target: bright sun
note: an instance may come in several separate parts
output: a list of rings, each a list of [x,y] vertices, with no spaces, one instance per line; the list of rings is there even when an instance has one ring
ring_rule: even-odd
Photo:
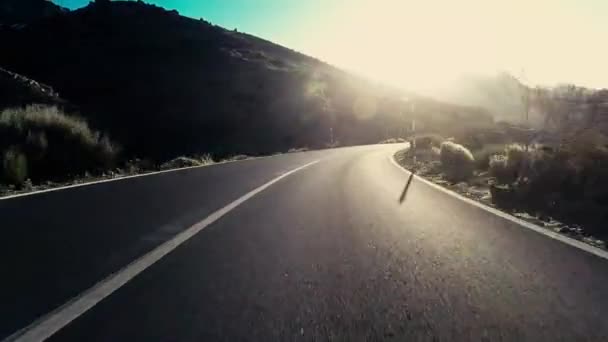
[[[599,27],[590,27],[594,24],[569,15],[566,8],[556,6],[557,1],[541,0],[534,1],[514,0],[509,1],[477,0],[444,1],[436,0],[420,1],[416,0],[350,0],[347,6],[337,7],[330,20],[319,23],[315,34],[307,42],[311,53],[327,61],[377,79],[414,90],[428,90],[440,87],[466,73],[491,73],[503,70],[518,73],[524,70],[532,82],[548,83],[566,80],[595,84],[608,81],[599,77],[596,69],[608,55],[608,49],[593,42],[592,37],[601,37],[603,30]],[[583,62],[578,51],[594,49]]]

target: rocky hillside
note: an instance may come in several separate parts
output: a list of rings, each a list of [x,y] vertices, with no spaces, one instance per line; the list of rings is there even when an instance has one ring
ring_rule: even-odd
[[[37,104],[58,105],[62,106],[66,104],[52,88],[23,76],[4,69],[0,68],[0,109],[8,107],[20,107],[26,105],[35,103]]]
[[[216,26],[204,20],[184,17],[177,12],[134,1],[97,2],[64,15],[47,17],[21,28],[5,27],[0,30],[3,52],[0,56],[0,65],[50,85],[76,106],[92,126],[106,132],[123,146],[127,155],[161,160],[184,154],[208,152],[218,156],[240,153],[265,154],[303,146],[314,148],[334,144],[365,144],[404,134],[412,117],[447,130],[469,122],[492,121],[482,110],[437,102],[373,84],[315,59],[262,39]]]

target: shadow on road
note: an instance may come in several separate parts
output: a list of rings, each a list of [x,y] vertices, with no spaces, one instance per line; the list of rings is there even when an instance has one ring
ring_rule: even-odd
[[[399,199],[399,202],[400,204],[404,202],[406,195],[411,183],[414,176],[414,172],[412,171],[405,186],[401,195]]]

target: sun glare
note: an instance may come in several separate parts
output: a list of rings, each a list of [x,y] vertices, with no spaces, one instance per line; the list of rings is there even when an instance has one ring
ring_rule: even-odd
[[[381,1],[351,0],[348,6],[337,7],[329,22],[321,23],[316,35],[311,36],[307,42],[312,53],[327,61],[376,79],[414,90],[427,90],[442,86],[466,73],[492,73],[503,70],[518,73],[524,70],[532,82],[549,83],[570,80],[593,86],[605,81],[593,69],[608,57],[608,50],[598,44],[603,32],[601,27],[593,27],[595,21],[586,21],[585,17],[570,15],[567,6],[559,6],[559,2],[542,0],[532,2],[520,0],[508,1],[478,0],[444,1],[387,0]],[[583,59],[580,54],[585,51],[594,51]],[[585,62],[594,61],[591,66]]]

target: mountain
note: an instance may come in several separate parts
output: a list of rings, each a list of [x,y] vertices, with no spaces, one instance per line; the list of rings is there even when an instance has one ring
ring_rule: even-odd
[[[448,102],[457,103],[464,105],[479,106],[488,109],[499,120],[503,120],[513,122],[520,122],[525,119],[525,95],[528,87],[510,74],[506,73],[486,76],[478,75],[468,75],[460,78],[451,84],[447,85],[442,89],[437,91],[436,97]]]
[[[451,105],[419,97],[372,83],[308,56],[251,35],[221,28],[201,19],[186,18],[178,13],[138,1],[96,1],[83,8],[58,16],[45,17],[24,27],[5,27],[0,30],[3,52],[0,56],[0,65],[53,87],[68,101],[78,107],[80,113],[92,126],[108,134],[123,147],[126,155],[162,160],[180,155],[208,152],[218,156],[239,153],[259,155],[305,146],[313,148],[335,145],[338,140],[342,145],[375,143],[386,138],[403,135],[409,125],[410,119],[416,117],[431,127],[449,130],[469,122],[491,121],[489,115],[478,108]]]
[[[61,7],[56,5],[50,1],[46,0],[2,0],[0,3],[0,24],[9,25],[30,23],[45,17],[66,13],[67,9]]]
[[[470,75],[462,78],[437,93],[437,98],[454,103],[485,108],[494,115],[497,120],[515,123],[525,123],[537,128],[555,128],[561,126],[573,128],[583,126],[595,126],[608,135],[608,94],[608,89],[593,89],[567,84],[561,84],[551,87],[532,87],[527,85],[508,73],[501,73],[493,76]]]

